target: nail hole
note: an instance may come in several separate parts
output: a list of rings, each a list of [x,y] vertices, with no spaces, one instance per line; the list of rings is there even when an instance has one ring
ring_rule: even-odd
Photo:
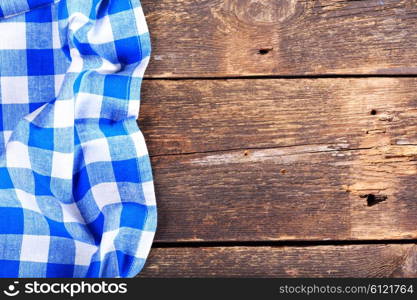
[[[372,109],[370,113],[372,115],[376,115],[377,113],[378,112],[374,109]]]
[[[248,151],[246,151],[248,150],[244,151],[244,156],[248,156]]]
[[[284,175],[284,173],[285,175],[287,171],[286,170],[286,169],[282,169],[281,168],[280,173]]]
[[[258,50],[258,54],[263,55],[265,55],[269,53],[272,49],[273,48],[263,48]]]
[[[366,194],[364,195],[360,195],[361,198],[366,198],[367,202],[367,206],[370,206],[368,207],[375,205],[379,203],[387,200],[389,198],[385,195],[380,195],[370,194]]]

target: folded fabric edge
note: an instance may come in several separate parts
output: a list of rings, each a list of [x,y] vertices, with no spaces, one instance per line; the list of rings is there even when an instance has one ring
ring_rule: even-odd
[[[0,19],[4,19],[12,17],[29,12],[29,11],[48,5],[62,1],[60,0],[30,0],[32,1],[24,0],[0,0]]]
[[[47,103],[34,112],[26,116],[25,120],[34,125],[38,126],[40,130],[44,127],[47,131],[49,128],[47,123],[43,124],[45,120],[50,120],[52,119],[47,117],[56,114],[61,115],[59,112],[59,108],[60,104],[66,103],[70,104],[69,101],[65,101],[62,99],[57,99],[48,103]],[[127,277],[131,277],[135,276],[134,272],[137,272],[141,270],[145,262],[146,257],[151,247],[155,229],[151,229],[153,230],[149,230],[148,239],[150,242],[142,247],[143,260],[141,264],[131,265],[129,269],[124,273]],[[147,55],[139,64],[132,64],[137,66],[131,75],[132,76],[137,78],[141,78],[149,60]],[[145,222],[149,222],[148,221],[156,226],[156,210],[157,209],[153,208],[154,213],[151,213]],[[137,117],[139,106],[139,101],[135,101],[135,105],[132,106],[133,109],[128,111],[130,112],[135,111]],[[143,42],[148,40],[149,36],[146,34],[142,36],[138,34],[138,36],[142,43],[141,46],[143,46]],[[73,120],[75,119],[72,113],[68,114],[68,111],[65,111],[67,115]],[[129,124],[137,126],[137,124],[130,119]],[[63,124],[67,127],[77,126],[72,124]],[[49,2],[43,5],[52,4],[50,3],[59,1],[49,1]],[[114,79],[121,78],[123,77],[116,77],[108,77]],[[32,9],[41,7],[42,5],[37,6],[32,8]],[[121,122],[124,122],[128,119],[122,119]],[[22,1],[20,0],[20,3],[27,2],[24,0]],[[100,73],[100,70],[93,70],[99,73]],[[137,91],[136,89],[135,95],[138,97]],[[7,2],[4,1],[0,3],[3,4]],[[87,72],[87,73],[91,74],[95,72]],[[128,75],[125,72],[123,75],[124,76]],[[110,75],[106,72],[102,72],[105,74]],[[123,72],[127,70],[119,70]],[[95,95],[90,95],[91,98]],[[23,11],[22,13],[30,10]],[[142,32],[144,29],[142,26]],[[117,71],[117,67],[116,69],[113,71]],[[82,71],[86,73],[86,70]],[[75,74],[79,74],[77,71]],[[131,93],[126,93],[129,95]],[[76,93],[76,98],[78,95]],[[38,1],[39,3],[42,1]],[[58,106],[56,105],[58,102]],[[76,103],[72,103],[73,105]],[[155,219],[152,221],[150,220]]]

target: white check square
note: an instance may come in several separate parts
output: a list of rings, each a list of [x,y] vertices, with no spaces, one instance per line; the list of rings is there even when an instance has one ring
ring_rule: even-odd
[[[28,81],[28,77],[24,76],[8,77],[0,76],[1,94],[1,98],[2,104],[25,104],[29,103]]]
[[[16,193],[18,198],[21,203],[21,206],[24,208],[35,212],[42,213],[40,208],[39,207],[35,196],[24,191],[19,189],[16,189]]]
[[[98,247],[97,246],[85,243],[75,240],[75,265],[86,266],[90,265],[92,257],[98,249]]]
[[[70,127],[74,125],[74,102],[71,100],[57,100],[54,104],[54,128],[63,128]]]
[[[136,119],[139,115],[140,105],[140,100],[137,100],[131,99],[128,105],[128,116],[131,117],[136,117]]]
[[[0,22],[0,29],[1,35],[0,50],[22,50],[27,49],[26,36],[26,24],[22,22],[18,23],[19,22]]]
[[[104,138],[100,139],[98,139],[87,142],[82,144],[82,147],[85,161],[86,165],[96,162],[109,162],[111,161],[111,157],[109,148],[107,140]]]
[[[112,25],[109,16],[106,16],[96,21],[93,28],[87,33],[89,43],[94,44],[103,44],[113,42],[115,41],[113,34]]]
[[[53,49],[59,49],[62,47],[61,44],[59,29],[59,22],[55,21],[53,22],[52,23],[52,38],[53,42],[52,45]]]
[[[39,262],[44,263],[48,262],[50,239],[50,237],[48,236],[23,235],[20,257],[20,261]]]
[[[77,223],[81,224],[85,224],[85,222],[76,203],[67,204],[61,203],[62,210],[63,216],[63,222],[68,223],[74,222]]]
[[[95,186],[91,189],[94,199],[99,209],[101,210],[106,206],[111,204],[120,203],[121,203],[121,201],[118,189],[117,183],[111,182],[107,183],[102,183]]]
[[[54,75],[55,92],[55,96],[58,97],[62,86],[65,78],[65,75],[63,74],[57,74],[59,75]]]
[[[119,230],[116,230],[112,231],[108,231],[103,233],[100,248],[100,259],[103,260],[106,254],[111,252],[114,251],[115,251],[115,247],[114,242],[119,232]]]
[[[145,141],[143,134],[139,131],[136,132],[130,135],[134,143],[135,148],[137,153],[137,156],[140,157],[148,155],[148,153]]]
[[[84,67],[84,61],[80,53],[76,48],[72,48],[70,51],[71,61],[71,63],[67,71],[69,73],[81,73]]]
[[[97,95],[85,93],[80,93],[76,96],[75,117],[77,119],[85,119],[89,118],[96,119],[100,118],[101,114],[101,110],[103,101],[103,95]]]
[[[52,169],[51,173],[52,177],[54,177],[64,179],[72,179],[73,175],[73,168],[74,154],[72,153],[63,153],[55,151],[53,152],[52,161]]]
[[[153,181],[149,181],[151,182],[146,182],[142,183],[142,188],[145,200],[145,204],[149,206],[153,206],[156,205],[156,199],[155,194]]]
[[[139,34],[143,34],[148,32],[148,28],[142,7],[136,7],[135,9],[134,7],[134,12],[137,24]]]
[[[7,167],[16,168],[23,168],[30,169],[31,167],[30,159],[29,155],[28,146],[21,143],[21,142],[15,141],[14,141],[7,143],[6,158]]]
[[[151,247],[155,233],[153,232],[146,231],[142,231],[138,249],[135,256],[139,258],[145,259],[148,255],[151,248]]]
[[[144,58],[143,59],[140,64],[136,67],[133,73],[133,77],[140,78],[142,78],[143,77],[147,67],[149,63],[150,58],[149,56]]]

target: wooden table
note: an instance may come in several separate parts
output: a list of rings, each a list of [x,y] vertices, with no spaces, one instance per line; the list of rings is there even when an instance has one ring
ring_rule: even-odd
[[[142,0],[153,40],[153,56],[143,85],[142,106],[139,124],[145,134],[152,158],[159,212],[159,226],[154,247],[141,277],[353,277],[417,276],[417,75],[417,0],[408,0]]]

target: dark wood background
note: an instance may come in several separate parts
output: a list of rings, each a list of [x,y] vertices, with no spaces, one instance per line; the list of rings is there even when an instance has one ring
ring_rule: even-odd
[[[417,276],[417,90],[417,0],[142,0],[153,42],[153,54],[143,87],[140,126],[144,132],[152,158],[159,212],[159,226],[154,247],[141,277],[336,277],[413,277]]]

